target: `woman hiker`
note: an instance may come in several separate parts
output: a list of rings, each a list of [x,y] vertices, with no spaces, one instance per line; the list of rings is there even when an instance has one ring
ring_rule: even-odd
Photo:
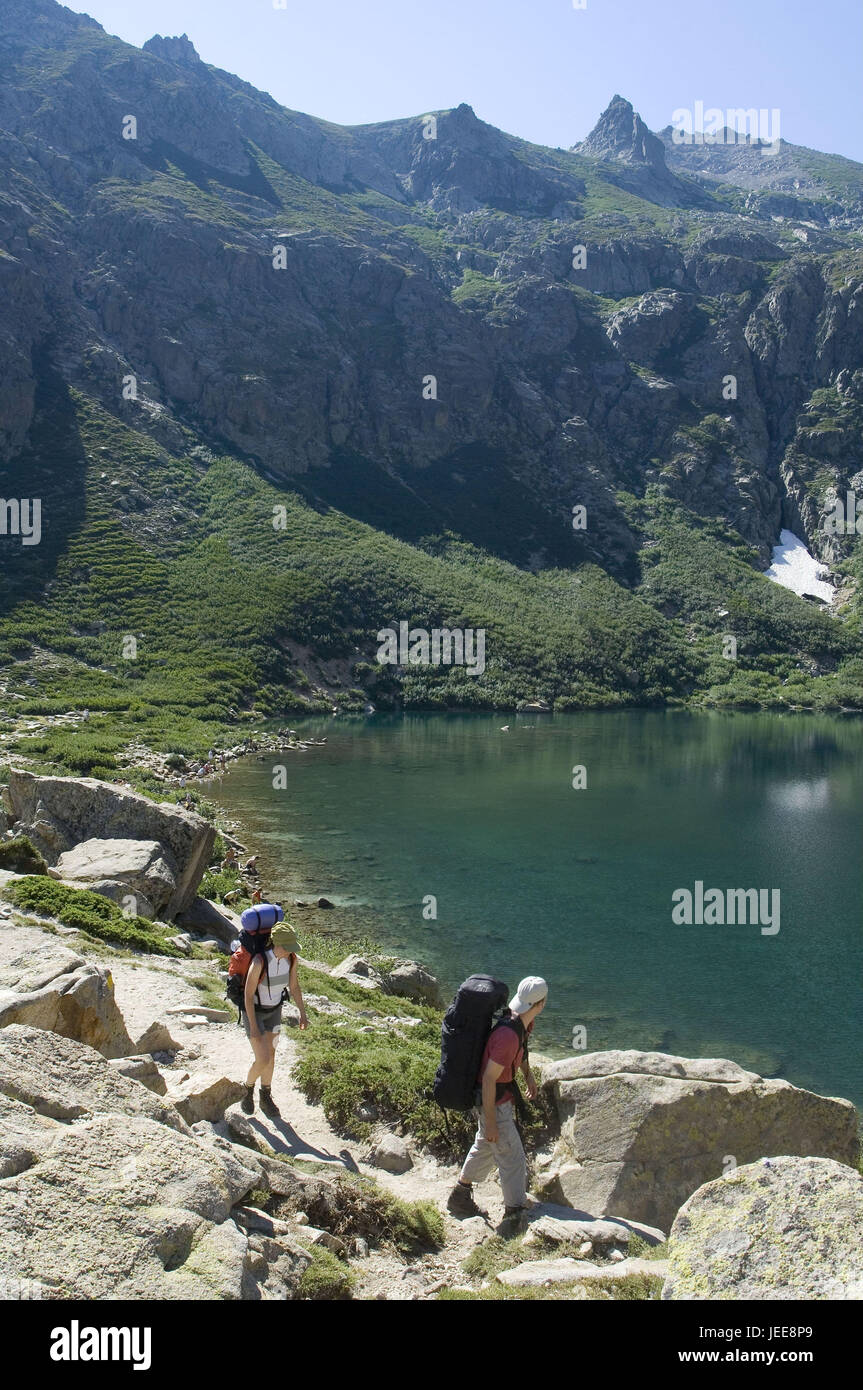
[[[240,1107],[247,1114],[254,1113],[254,1088],[256,1080],[260,1079],[260,1109],[268,1117],[279,1118],[280,1113],[271,1093],[276,1048],[281,1028],[283,993],[287,990],[300,1012],[299,1028],[303,1031],[309,1026],[299,982],[297,959],[299,944],[293,928],[284,922],[273,927],[269,946],[261,953],[254,956],[245,979],[243,1022],[254,1052],[254,1060],[246,1080],[246,1092]]]

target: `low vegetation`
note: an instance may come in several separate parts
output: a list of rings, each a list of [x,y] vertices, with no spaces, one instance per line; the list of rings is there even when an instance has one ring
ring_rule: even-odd
[[[298,1288],[298,1298],[316,1301],[337,1301],[350,1299],[356,1282],[355,1277],[345,1263],[331,1252],[318,1246],[311,1246],[306,1249],[311,1261],[300,1277]]]
[[[183,954],[169,939],[170,929],[140,917],[125,917],[120,909],[107,898],[91,891],[69,887],[48,877],[29,876],[10,883],[5,891],[8,899],[19,909],[43,917],[56,919],[64,925],[76,928],[86,936],[128,950],[177,957]]]
[[[0,870],[29,875],[47,875],[47,865],[42,855],[37,851],[27,836],[17,836],[10,840],[0,843]]]

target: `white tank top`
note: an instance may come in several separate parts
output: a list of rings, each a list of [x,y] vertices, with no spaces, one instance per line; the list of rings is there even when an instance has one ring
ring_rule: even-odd
[[[271,949],[266,952],[266,975],[262,972],[257,988],[257,994],[260,1008],[265,1009],[273,1008],[281,1002],[283,990],[289,987],[289,980],[292,961],[290,957],[276,957],[274,951]]]

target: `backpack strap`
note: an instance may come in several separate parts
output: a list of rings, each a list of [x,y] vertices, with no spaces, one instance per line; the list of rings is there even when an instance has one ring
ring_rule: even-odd
[[[514,1067],[512,1082],[502,1083],[497,1083],[495,1096],[499,1099],[504,1092],[512,1092],[514,1106],[519,1120],[523,1122],[528,1119],[530,1113],[520,1089]],[[528,1058],[528,1033],[518,1016],[507,1015],[500,1018],[493,1027],[492,1033],[501,1027],[507,1027],[516,1032],[523,1050],[522,1062]]]

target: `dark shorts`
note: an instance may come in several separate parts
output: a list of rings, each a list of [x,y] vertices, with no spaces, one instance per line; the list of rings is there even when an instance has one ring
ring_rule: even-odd
[[[258,1030],[262,1033],[272,1032],[279,1033],[282,1023],[282,1003],[268,1009],[255,1009]],[[249,1017],[245,1010],[242,1013],[243,1024],[246,1034],[250,1037]]]

